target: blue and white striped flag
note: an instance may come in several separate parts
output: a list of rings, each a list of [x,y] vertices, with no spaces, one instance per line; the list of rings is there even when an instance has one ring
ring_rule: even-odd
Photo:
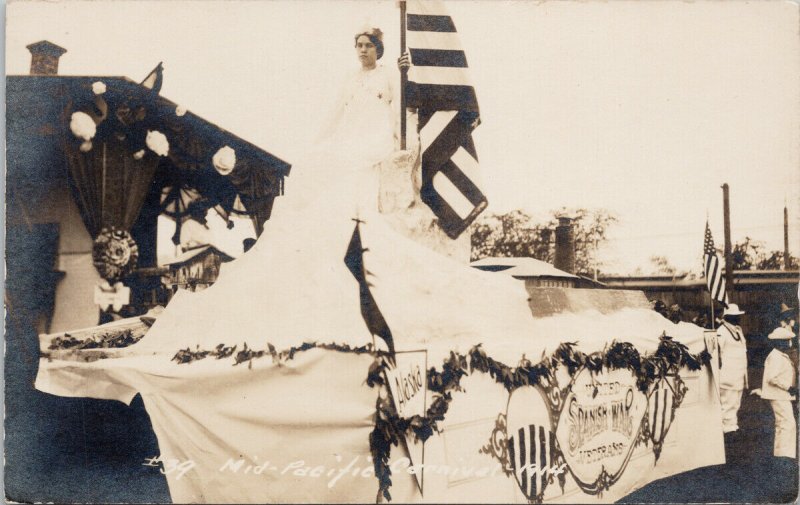
[[[480,123],[478,105],[474,89],[469,79],[467,61],[452,19],[440,1],[409,0],[406,5],[407,43],[413,65],[408,72],[408,82],[405,89],[407,107],[419,108],[419,127],[422,163],[422,178],[421,197],[439,219],[442,229],[452,238],[457,238],[486,207],[488,203],[480,187],[479,166],[471,132]]]

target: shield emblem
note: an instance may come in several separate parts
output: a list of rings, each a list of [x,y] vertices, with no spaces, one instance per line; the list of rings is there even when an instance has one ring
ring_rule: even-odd
[[[665,377],[653,385],[648,398],[648,407],[647,422],[649,437],[653,444],[653,450],[657,461],[660,456],[663,444],[683,395],[682,381],[676,376],[672,377]]]
[[[511,394],[507,408],[506,445],[508,462],[519,488],[528,500],[541,503],[546,486],[553,481],[558,472],[559,464],[555,435],[551,427],[550,412],[544,392],[535,386],[519,388]]]
[[[529,423],[528,427],[520,427],[515,434],[509,434],[508,443],[508,450],[510,462],[517,482],[524,495],[530,500],[540,500],[546,485],[552,474],[551,468],[554,464],[555,448],[555,437],[548,427]]]

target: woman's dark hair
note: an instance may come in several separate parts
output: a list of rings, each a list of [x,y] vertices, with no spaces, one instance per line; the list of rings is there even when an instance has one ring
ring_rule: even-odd
[[[369,32],[364,32],[357,34],[354,39],[356,46],[358,41],[359,37],[363,36],[367,36],[370,41],[376,46],[377,59],[380,60],[384,52],[384,47],[382,41],[382,32],[376,28]]]

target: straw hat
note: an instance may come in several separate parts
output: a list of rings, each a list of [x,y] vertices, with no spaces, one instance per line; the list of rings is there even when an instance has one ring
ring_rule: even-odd
[[[792,340],[795,336],[793,332],[787,328],[783,327],[779,327],[774,330],[768,335],[768,339],[773,340]]]
[[[797,309],[788,307],[785,303],[781,303],[780,310],[780,319],[783,320],[792,317],[796,318],[797,314]]]
[[[723,316],[739,316],[745,314],[745,312],[739,309],[738,305],[734,303],[730,303],[725,309],[723,313]]]

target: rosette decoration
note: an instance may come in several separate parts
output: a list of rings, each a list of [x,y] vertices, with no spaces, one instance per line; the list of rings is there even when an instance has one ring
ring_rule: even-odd
[[[72,113],[70,124],[70,129],[74,136],[89,142],[96,134],[96,125],[91,116],[84,112],[79,111]]]
[[[95,95],[100,95],[106,92],[107,88],[104,82],[100,81],[97,81],[92,84],[92,89]]]
[[[145,140],[147,147],[159,156],[167,156],[169,152],[169,143],[165,135],[158,131],[148,131]]]
[[[85,113],[80,111],[72,113],[70,124],[70,131],[79,139],[84,139],[80,146],[80,151],[85,153],[91,150],[93,146],[91,141],[94,137],[96,133],[96,125],[92,117]]]
[[[138,247],[129,232],[113,228],[103,228],[94,241],[92,253],[93,264],[101,276],[108,281],[117,281],[131,274],[136,267],[138,259]]]
[[[217,151],[212,158],[212,163],[217,172],[221,175],[226,176],[232,172],[236,163],[236,155],[234,150],[230,147],[226,145]]]

